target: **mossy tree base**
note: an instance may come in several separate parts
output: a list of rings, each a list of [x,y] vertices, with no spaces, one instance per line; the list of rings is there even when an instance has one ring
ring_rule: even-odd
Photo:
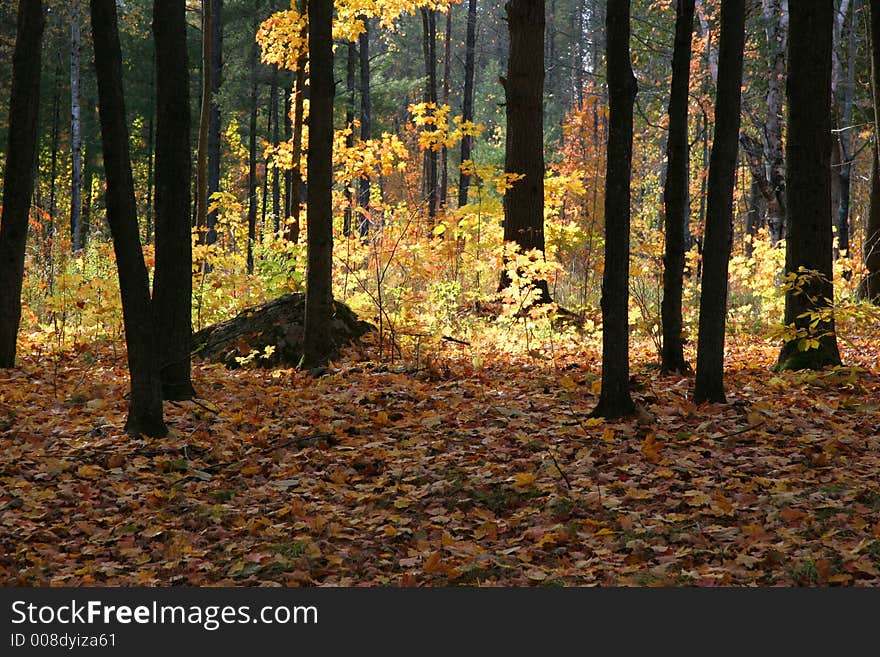
[[[820,370],[825,367],[842,365],[841,359],[836,340],[831,338],[821,340],[819,347],[801,351],[798,347],[798,341],[790,341],[783,346],[776,364],[773,368],[773,372],[809,370]]]

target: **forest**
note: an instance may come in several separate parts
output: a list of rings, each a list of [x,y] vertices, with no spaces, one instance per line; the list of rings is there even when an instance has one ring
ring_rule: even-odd
[[[880,96],[880,0],[2,0],[0,18],[0,584],[8,586],[760,586],[880,586]]]

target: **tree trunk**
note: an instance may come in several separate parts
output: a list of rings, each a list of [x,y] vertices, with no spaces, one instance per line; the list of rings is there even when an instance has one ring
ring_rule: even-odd
[[[475,48],[476,42],[477,0],[469,0],[467,19],[465,64],[465,75],[462,108],[462,117],[463,123],[473,122],[474,116]],[[458,208],[467,204],[470,179],[470,175],[462,169],[459,177]],[[467,162],[471,160],[474,141],[473,135],[466,135],[462,138],[461,147],[461,163],[464,168]]]
[[[34,162],[37,154],[41,61],[41,49],[44,21],[42,3],[38,0],[19,0],[16,39],[12,62],[12,78],[2,204],[0,211],[0,368],[12,368],[15,364],[17,335],[21,316],[21,295],[29,213],[34,184]]]
[[[306,78],[305,73],[306,57],[301,57],[297,66],[293,104],[293,141],[292,152],[293,168],[291,172],[291,220],[288,228],[287,239],[294,243],[298,243],[300,231],[300,219],[303,181],[300,164],[302,152],[305,86]]]
[[[786,244],[786,273],[799,275],[801,284],[786,291],[785,323],[798,329],[802,335],[787,342],[781,349],[777,369],[816,369],[841,363],[833,320],[810,327],[814,319],[809,313],[825,311],[833,301],[832,218],[830,180],[829,172],[832,145],[831,128],[831,79],[834,0],[815,0],[809,3],[793,3],[790,14],[789,56],[789,73],[786,87],[788,106],[786,157],[786,180],[789,234]],[[818,344],[805,345],[801,338],[816,339]]]
[[[280,121],[279,110],[279,89],[278,76],[279,72],[277,66],[273,68],[270,90],[270,109],[272,116],[272,126],[271,142],[273,146],[278,147],[280,137],[279,126]],[[281,228],[281,200],[280,173],[278,167],[273,167],[272,172],[272,206],[274,231],[277,235]]]
[[[423,51],[425,67],[424,103],[436,106],[437,100],[436,15],[434,9],[421,8],[423,27]],[[436,216],[438,187],[437,178],[437,152],[432,148],[425,150],[423,171],[424,187],[424,197],[427,203],[427,211],[430,224],[432,225]],[[427,109],[429,115],[433,114],[435,109]]]
[[[303,363],[309,367],[326,363],[336,350],[330,334],[333,314],[332,269],[333,234],[332,229],[332,193],[333,171],[332,165],[334,84],[333,73],[332,30],[333,4],[324,0],[308,0],[309,22],[310,90],[309,145],[307,160],[309,183],[307,226],[308,239],[307,254],[306,297],[304,325]]]
[[[516,243],[522,253],[537,249],[542,255],[545,247],[544,226],[544,175],[543,130],[544,49],[545,9],[543,0],[509,0],[506,7],[510,41],[507,74],[501,81],[505,91],[507,128],[506,135],[505,173],[524,176],[505,191],[503,202],[504,214],[504,241]],[[547,303],[551,301],[547,280],[536,281],[539,293],[538,303]],[[508,287],[512,282],[505,265],[500,277],[499,291]]]
[[[838,186],[840,191],[839,204],[836,209],[836,226],[837,242],[836,257],[849,257],[849,221],[852,169],[852,130],[853,104],[855,91],[856,45],[856,34],[858,23],[858,0],[853,0],[847,45],[847,62],[846,75],[840,96],[840,115],[841,123],[837,141],[840,152],[841,164],[838,174],[839,180]]]
[[[664,198],[666,211],[663,298],[661,304],[662,332],[662,371],[684,373],[690,369],[683,355],[683,331],[682,304],[685,244],[685,224],[687,219],[688,155],[688,102],[691,50],[694,16],[694,0],[676,0],[676,28],[672,67],[673,72],[669,105],[669,126],[667,144],[667,165]]]
[[[710,158],[705,233],[703,248],[703,266],[699,321],[698,347],[694,394],[695,402],[725,402],[723,378],[725,330],[728,288],[728,268],[732,237],[733,202],[740,122],[741,92],[745,27],[745,13],[744,0],[731,0],[722,4],[715,110],[715,129]]]
[[[81,41],[79,0],[72,0],[71,7],[71,59],[70,63],[71,103],[71,192],[70,231],[72,250],[77,251],[82,248],[82,152],[80,86],[80,61]]]
[[[147,270],[144,261],[138,230],[135,195],[128,148],[128,133],[122,81],[122,59],[119,41],[115,0],[90,0],[104,160],[107,183],[106,200],[107,214],[116,254],[131,382],[128,418],[125,427],[129,433],[162,438],[167,432],[163,419],[162,394],[156,356],[157,343]]]
[[[286,240],[290,230],[290,222],[292,214],[293,190],[292,192],[293,180],[292,169],[285,169],[283,176],[284,202],[283,201],[284,235]],[[286,142],[292,142],[293,134],[292,125],[294,82],[288,77],[289,82],[284,89],[284,130],[283,135]]]
[[[145,243],[150,244],[153,238],[153,205],[154,183],[154,132],[155,134],[153,112],[152,112],[148,121],[146,133],[147,153],[147,182],[145,213]]]
[[[219,99],[219,93],[221,85],[223,60],[222,55],[222,0],[210,0],[212,4],[211,12],[210,35],[211,43],[210,54],[211,82],[210,108],[208,136],[207,192],[208,198],[208,207],[210,207],[212,195],[220,190],[221,130]],[[216,223],[217,219],[217,210],[212,210],[206,216],[206,224],[207,228],[206,243],[211,245],[217,241]]]
[[[614,419],[631,414],[635,410],[629,391],[629,358],[628,285],[629,279],[631,174],[634,103],[637,91],[637,83],[632,71],[629,48],[630,34],[630,0],[608,0],[606,7],[606,48],[609,107],[605,193],[605,262],[602,285],[601,303],[603,323],[602,333],[603,339],[601,395],[593,416]]]
[[[363,142],[371,138],[372,124],[372,113],[370,88],[371,82],[370,57],[369,52],[370,26],[368,17],[363,17],[365,31],[359,35],[360,95],[360,119],[361,125],[360,136]],[[368,177],[362,177],[358,184],[358,204],[364,213],[359,219],[359,229],[361,236],[367,236],[369,229],[370,181]]]
[[[212,64],[212,8],[213,0],[202,0],[202,56],[201,60],[202,78],[201,101],[197,159],[197,180],[196,225],[199,231],[199,242],[203,244],[207,242],[208,190],[208,146],[211,108],[212,84],[211,80]]]
[[[257,124],[258,104],[258,81],[257,77],[259,56],[257,44],[254,40],[251,44],[250,61],[250,74],[251,78],[250,99],[249,137],[248,198],[248,209],[247,222],[248,238],[246,258],[247,273],[254,274],[254,249],[256,241],[257,206]],[[258,27],[259,0],[254,1],[254,21],[253,30],[255,34]]]
[[[156,128],[155,257],[156,262],[153,286],[153,299],[157,330],[159,363],[163,397],[168,400],[190,399],[194,394],[191,378],[192,296],[192,248],[189,209],[191,201],[190,176],[191,172],[189,82],[185,0],[153,0],[153,31],[156,48],[156,78],[157,122]]]
[[[788,0],[762,0],[763,17],[767,25],[766,34],[770,50],[770,70],[766,100],[767,116],[763,131],[765,156],[765,176],[768,186],[764,189],[767,208],[767,221],[769,229],[771,244],[775,244],[786,236],[787,214],[785,184],[785,167],[783,153],[782,131],[783,111],[783,87],[786,75],[786,56],[789,27]]]
[[[346,110],[346,127],[349,131],[346,137],[346,146],[349,150],[354,147],[355,133],[354,122],[356,79],[357,51],[354,42],[348,42],[347,47],[346,88],[348,104]],[[347,203],[344,211],[343,224],[343,235],[349,238],[352,234],[352,226],[355,210],[355,192],[356,182],[353,178],[347,181],[346,194]]]
[[[880,0],[870,0],[871,83],[871,88],[874,129],[874,141],[872,148],[871,182],[868,214],[865,231],[864,250],[863,254],[867,275],[860,285],[862,295],[874,304],[880,304],[880,156],[878,156],[878,140],[880,140]]]
[[[452,15],[452,6],[447,8],[446,17],[446,23],[444,37],[444,63],[443,70],[442,105],[449,105],[450,81],[451,47]],[[448,148],[444,145],[441,151],[441,159],[440,186],[438,196],[439,202],[441,209],[445,209],[447,204],[448,190]]]

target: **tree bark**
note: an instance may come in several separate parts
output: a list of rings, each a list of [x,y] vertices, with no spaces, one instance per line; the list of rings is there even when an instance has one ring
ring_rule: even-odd
[[[134,188],[128,148],[128,133],[122,81],[122,59],[119,40],[115,0],[90,0],[91,14],[104,160],[107,183],[106,200],[107,214],[116,254],[131,382],[129,413],[125,428],[130,433],[162,438],[167,432],[163,419],[161,384],[155,355],[157,343],[147,270],[144,261],[138,229]]]
[[[676,0],[676,26],[672,68],[673,72],[669,104],[669,126],[667,144],[667,159],[666,182],[664,190],[665,214],[665,238],[663,296],[661,304],[662,336],[661,368],[664,373],[674,372],[685,373],[690,369],[683,355],[683,329],[682,306],[685,242],[685,227],[688,209],[688,100],[691,51],[694,17],[694,0]]]
[[[370,32],[370,25],[368,17],[363,17],[365,31],[359,35],[359,45],[358,49],[359,59],[360,89],[360,119],[361,125],[360,136],[363,141],[370,139],[372,130],[372,108],[370,88],[371,84],[371,74],[369,48]],[[369,229],[370,181],[368,177],[362,177],[358,183],[358,204],[364,213],[359,220],[359,228],[361,236],[367,236]]]
[[[270,90],[270,109],[272,116],[272,126],[271,142],[273,146],[278,147],[280,136],[279,125],[280,121],[279,110],[279,85],[278,78],[279,72],[277,66],[273,68]],[[271,185],[272,197],[273,224],[275,233],[279,233],[281,226],[281,200],[280,173],[278,167],[273,167],[272,172],[272,181]]]
[[[291,220],[288,227],[287,240],[298,244],[300,232],[300,218],[302,198],[303,179],[301,169],[301,161],[303,137],[304,103],[306,82],[305,69],[306,59],[303,55],[298,62],[294,89],[293,110],[293,139],[292,153],[293,167],[291,173]]]
[[[156,48],[156,116],[155,267],[153,286],[153,301],[157,328],[159,369],[164,400],[189,400],[194,394],[191,377],[192,295],[192,248],[189,209],[191,202],[191,175],[189,73],[186,27],[186,0],[154,0],[152,26]]]
[[[771,241],[774,245],[786,236],[787,213],[785,183],[785,168],[782,137],[783,107],[783,92],[786,73],[786,56],[789,27],[788,23],[789,19],[788,0],[763,0],[762,7],[765,21],[767,25],[766,33],[771,55],[766,103],[767,107],[767,118],[763,129],[765,157],[765,177],[768,185],[764,189],[767,208],[767,222]]]
[[[745,11],[744,0],[730,0],[722,4],[715,115],[715,132],[710,155],[699,323],[698,348],[694,395],[695,402],[725,402],[723,378],[725,330],[728,288],[728,268],[732,237],[733,202],[740,122],[741,92],[745,27]]]
[[[801,285],[786,290],[785,323],[818,340],[818,346],[805,349],[801,338],[790,339],[781,349],[777,369],[816,369],[841,363],[833,319],[811,328],[811,313],[824,311],[833,303],[832,217],[829,167],[832,147],[831,127],[831,79],[834,0],[815,0],[808,3],[793,3],[790,11],[789,71],[786,89],[788,105],[786,156],[786,180],[789,234],[786,244],[786,273],[801,275]]]
[[[201,59],[202,79],[200,116],[198,139],[196,183],[197,187],[196,216],[196,225],[199,231],[199,241],[202,245],[207,242],[208,190],[208,147],[211,107],[212,85],[211,79],[212,67],[212,8],[213,0],[202,0],[202,55]]]
[[[605,194],[605,261],[601,295],[603,348],[601,391],[599,403],[593,412],[593,416],[614,419],[629,415],[635,410],[629,391],[629,356],[628,285],[629,281],[631,174],[633,128],[633,111],[637,87],[630,60],[630,0],[608,0],[606,7],[606,49],[609,108]]]
[[[71,188],[70,231],[72,251],[77,251],[82,248],[82,152],[80,86],[80,57],[81,45],[80,12],[79,0],[72,0],[71,7],[71,58],[70,62],[71,128]]]
[[[502,79],[506,100],[505,106],[507,123],[505,158],[505,173],[524,176],[505,191],[503,202],[504,214],[504,242],[514,242],[522,253],[532,250],[545,251],[544,222],[544,182],[543,117],[545,8],[543,0],[509,0],[506,7],[510,41],[507,72],[507,77]],[[536,281],[539,293],[538,303],[547,303],[551,301],[547,280]],[[506,266],[500,277],[499,291],[508,287],[511,282]]]
[[[346,88],[348,104],[346,110],[346,127],[349,131],[346,137],[346,148],[353,149],[355,138],[354,113],[355,109],[356,76],[357,58],[357,50],[354,42],[348,42],[347,47]],[[353,178],[346,181],[346,205],[343,218],[343,235],[347,237],[352,236],[352,227],[355,211],[355,192],[356,182]]]
[[[212,4],[211,12],[210,33],[211,45],[210,52],[211,84],[210,107],[207,150],[208,148],[207,181],[208,208],[210,208],[212,195],[220,190],[221,130],[221,122],[219,100],[219,95],[222,79],[222,0],[210,0]],[[211,245],[217,241],[217,233],[216,229],[217,215],[217,210],[209,210],[206,216],[206,224],[207,228],[206,243]]]
[[[423,52],[425,67],[424,103],[436,106],[437,100],[437,86],[436,29],[436,17],[435,10],[422,7],[421,11],[423,26]],[[432,225],[436,216],[438,200],[437,161],[437,152],[430,148],[425,151],[423,172],[424,186],[424,195],[427,205],[427,211],[429,220]],[[434,114],[434,109],[428,109],[428,114]]]
[[[247,273],[252,274],[254,270],[254,250],[256,242],[257,202],[257,145],[258,81],[257,76],[259,56],[257,44],[255,40],[251,43],[250,62],[250,98],[248,184],[248,209],[247,222],[248,238],[246,258]],[[253,30],[256,34],[258,20],[259,0],[254,0],[254,9]]]
[[[860,285],[861,295],[875,304],[880,304],[880,156],[878,156],[878,140],[880,140],[880,0],[870,0],[871,84],[871,88],[874,129],[874,141],[872,148],[871,182],[868,214],[865,231],[864,250],[863,255],[867,274]]]
[[[467,17],[465,65],[465,73],[462,107],[462,119],[465,123],[474,121],[474,95],[477,9],[477,0],[469,0]],[[459,178],[458,207],[462,207],[468,203],[468,194],[470,182],[470,175],[461,170]],[[463,167],[471,159],[474,140],[474,136],[466,135],[462,138],[461,147],[461,163]]]
[[[333,3],[323,0],[308,0],[309,22],[310,90],[309,145],[307,160],[309,183],[309,201],[307,207],[307,231],[308,235],[305,318],[304,327],[303,363],[307,366],[316,366],[327,362],[336,350],[330,334],[333,314],[332,269],[333,234],[332,229],[332,183],[333,111],[334,95],[332,33]]]
[[[446,21],[444,37],[444,55],[442,97],[441,101],[444,106],[449,104],[450,83],[451,47],[452,15],[452,6],[447,8],[446,17]],[[448,148],[444,145],[441,151],[440,180],[440,186],[438,196],[439,204],[441,209],[445,209],[447,205],[448,189]]]
[[[17,335],[21,316],[21,295],[30,204],[34,186],[34,163],[37,153],[42,40],[44,22],[42,2],[38,0],[19,0],[17,19],[17,30],[12,62],[12,78],[2,204],[0,211],[0,368],[12,368],[15,364]]]

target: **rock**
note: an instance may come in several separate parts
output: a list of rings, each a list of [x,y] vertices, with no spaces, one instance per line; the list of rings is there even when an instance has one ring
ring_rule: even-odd
[[[243,311],[234,318],[205,328],[195,333],[193,337],[193,355],[210,361],[223,363],[232,368],[239,367],[243,364],[239,359],[246,358],[249,363],[266,367],[281,366],[298,366],[302,355],[303,328],[305,300],[304,293],[293,293]],[[336,349],[355,341],[367,333],[376,330],[374,326],[362,320],[345,304],[336,300],[331,339]]]

